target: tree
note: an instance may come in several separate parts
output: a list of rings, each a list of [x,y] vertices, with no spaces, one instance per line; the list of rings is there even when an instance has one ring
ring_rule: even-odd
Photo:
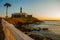
[[[4,6],[6,6],[6,19],[8,16],[8,7],[12,6],[11,5],[10,3],[5,3]]]

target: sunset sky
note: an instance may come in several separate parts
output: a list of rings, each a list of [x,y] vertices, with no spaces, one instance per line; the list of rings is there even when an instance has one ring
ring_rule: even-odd
[[[4,5],[6,2],[11,4],[11,7],[9,7],[9,15],[10,17],[12,13],[19,13],[20,9],[21,6],[23,8],[23,12],[25,12],[29,14],[31,14],[35,17],[36,17],[40,19],[52,19],[56,20],[54,19],[58,20],[59,19],[60,21],[59,17],[60,19],[60,0],[0,0],[0,16],[5,16],[5,13],[6,9],[5,11],[6,7],[5,9]]]

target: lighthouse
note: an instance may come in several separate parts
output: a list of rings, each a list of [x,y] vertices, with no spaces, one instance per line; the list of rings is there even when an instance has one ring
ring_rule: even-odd
[[[22,7],[20,7],[20,15],[22,15]]]

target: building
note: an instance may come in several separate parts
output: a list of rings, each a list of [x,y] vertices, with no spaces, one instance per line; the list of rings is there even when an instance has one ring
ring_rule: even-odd
[[[20,13],[13,13],[11,17],[14,18],[26,17],[32,17],[32,15],[28,15],[27,13],[23,13],[22,11],[22,7],[20,7]]]
[[[11,17],[13,18],[13,17],[17,18],[18,17],[27,17],[27,13],[23,13],[22,10],[22,6],[20,9],[20,13],[13,13]]]

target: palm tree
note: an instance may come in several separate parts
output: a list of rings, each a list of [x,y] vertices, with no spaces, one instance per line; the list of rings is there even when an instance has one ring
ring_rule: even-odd
[[[11,5],[10,3],[5,3],[4,6],[6,6],[6,19],[8,16],[8,7],[12,6]]]

